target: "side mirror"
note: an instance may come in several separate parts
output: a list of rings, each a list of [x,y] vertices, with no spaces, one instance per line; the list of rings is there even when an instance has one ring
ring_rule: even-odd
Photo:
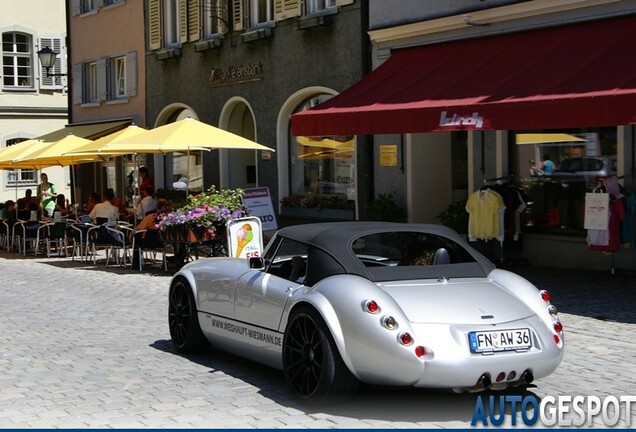
[[[264,258],[260,257],[250,257],[248,261],[248,265],[250,269],[257,270],[264,270],[265,266],[265,262]]]

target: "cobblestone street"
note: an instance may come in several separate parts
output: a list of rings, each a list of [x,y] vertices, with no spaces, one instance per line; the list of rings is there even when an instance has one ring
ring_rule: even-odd
[[[167,290],[170,277],[162,272],[141,273],[119,268],[87,265],[67,259],[22,257],[12,253],[0,252],[0,269],[3,281],[0,295],[0,428],[349,428],[444,428],[469,427],[476,400],[476,394],[457,394],[411,389],[364,388],[355,399],[332,407],[308,408],[298,403],[288,390],[279,371],[214,350],[202,356],[183,356],[176,353],[171,344],[167,324]],[[636,395],[636,338],[636,277],[525,267],[514,269],[552,293],[553,303],[560,309],[566,333],[566,352],[564,362],[550,378],[538,381],[528,390],[539,397],[565,395]]]

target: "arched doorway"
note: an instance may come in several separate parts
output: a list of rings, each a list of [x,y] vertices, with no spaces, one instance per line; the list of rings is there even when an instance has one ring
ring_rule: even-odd
[[[204,190],[203,173],[202,151],[193,151],[189,153],[174,153],[166,155],[154,155],[154,168],[155,184],[164,184],[167,189],[188,189],[189,191],[198,192]],[[171,123],[190,117],[199,120],[198,116],[192,108],[182,104],[173,104],[164,108],[157,117],[154,127],[160,126]]]
[[[220,150],[220,188],[239,188],[244,189],[258,186],[257,159],[257,153],[253,150]],[[229,100],[223,110],[219,122],[219,126],[223,129],[253,141],[257,141],[256,136],[256,125],[254,115],[251,108],[245,99],[237,97]]]

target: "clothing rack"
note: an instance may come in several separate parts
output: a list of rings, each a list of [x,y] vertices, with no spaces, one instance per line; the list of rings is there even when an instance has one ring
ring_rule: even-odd
[[[636,275],[636,272],[623,270],[617,268],[616,263],[616,255],[620,249],[613,252],[604,252],[607,254],[611,254],[611,261],[610,268],[607,270],[594,275],[593,277],[595,281],[599,276],[606,276],[604,275],[615,276],[620,275],[624,277],[627,277]],[[595,193],[606,190],[603,180],[610,178],[616,178],[617,180],[624,179],[624,175],[618,176],[612,175],[614,176],[599,176],[597,181],[597,185],[593,188],[593,193]]]

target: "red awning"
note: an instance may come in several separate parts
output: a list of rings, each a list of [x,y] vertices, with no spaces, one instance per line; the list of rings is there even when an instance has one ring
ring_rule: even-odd
[[[297,136],[405,133],[459,130],[484,130],[547,129],[622,125],[636,122],[636,57],[633,53],[636,42],[636,16],[552,28],[398,50],[382,65],[347,90],[312,109],[294,114],[291,119],[293,134]]]

